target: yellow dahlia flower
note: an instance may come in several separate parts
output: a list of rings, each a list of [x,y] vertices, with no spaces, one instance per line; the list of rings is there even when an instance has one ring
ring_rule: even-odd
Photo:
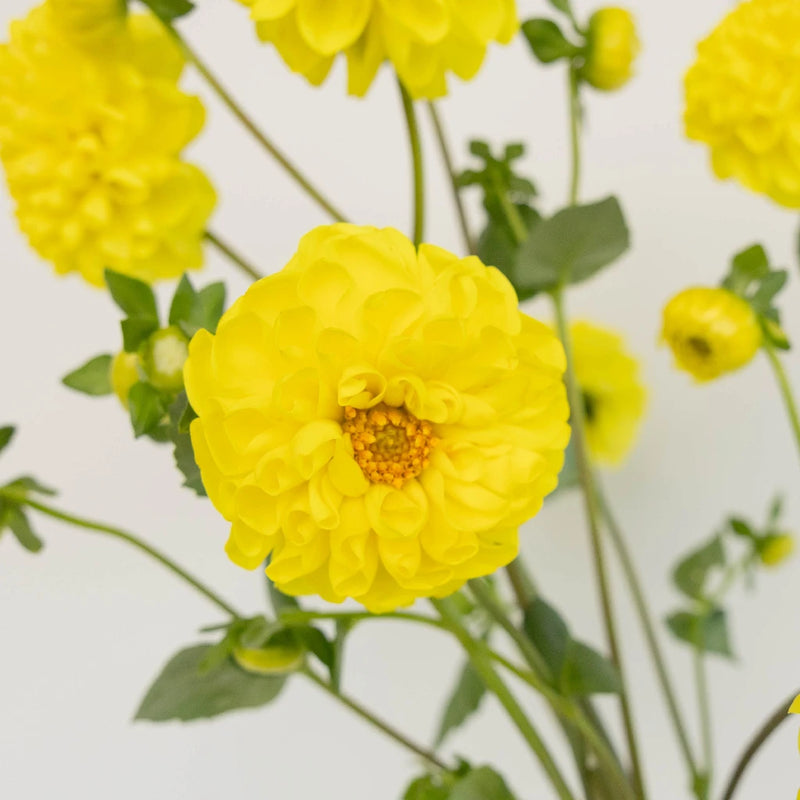
[[[664,309],[662,336],[673,352],[677,366],[693,375],[699,381],[708,381],[743,367],[752,360],[762,343],[762,335],[756,315],[747,302],[726,289],[699,287],[684,290],[670,300]]]
[[[633,75],[633,65],[640,49],[640,45],[633,16],[626,9],[615,7],[608,7],[597,10],[590,18],[588,27],[586,60],[581,75],[593,87],[601,90],[610,91],[620,88],[628,82]]]
[[[687,137],[709,144],[714,172],[721,179],[734,178],[753,191],[765,194],[780,204],[800,209],[800,107],[795,99],[800,93],[800,52],[796,46],[800,30],[800,5],[794,0],[748,0],[737,5],[698,47],[698,57],[685,78],[686,106],[684,119]]]
[[[235,563],[253,570],[271,556],[267,574],[288,595],[317,594],[334,603],[352,596],[374,612],[390,611],[419,597],[448,595],[472,577],[488,574],[516,557],[519,525],[538,511],[545,495],[554,490],[569,436],[568,409],[563,385],[564,353],[552,330],[519,312],[513,289],[501,273],[473,257],[462,259],[428,244],[416,249],[400,232],[340,224],[316,229],[302,239],[297,253],[281,272],[256,282],[224,315],[214,336],[203,329],[192,339],[184,373],[187,393],[197,415],[190,432],[205,489],[216,507],[232,525],[226,552]]]
[[[38,254],[53,262],[58,273],[79,271],[88,282],[102,286],[104,267],[148,281],[178,276],[186,270],[202,266],[202,235],[216,199],[213,189],[201,170],[179,159],[179,154],[203,127],[204,111],[200,102],[177,89],[184,60],[179,49],[152,14],[130,16],[122,27],[84,47],[62,29],[56,9],[48,3],[33,10],[26,18],[12,23],[9,43],[0,46],[0,154],[21,228]]]
[[[344,52],[348,65],[348,87],[351,94],[362,96],[367,92],[383,62],[391,61],[399,77],[413,97],[431,99],[447,93],[446,75],[450,72],[465,80],[473,78],[482,64],[488,45],[494,41],[507,45],[519,27],[514,0],[339,0],[239,0],[250,8],[260,39],[273,43],[290,69],[305,76],[312,84],[319,85],[325,80],[336,56]]]
[[[583,321],[572,323],[570,331],[576,380],[582,393],[587,446],[594,461],[616,466],[623,460],[635,442],[646,406],[646,391],[640,379],[638,362],[629,353],[621,336],[611,331]]]

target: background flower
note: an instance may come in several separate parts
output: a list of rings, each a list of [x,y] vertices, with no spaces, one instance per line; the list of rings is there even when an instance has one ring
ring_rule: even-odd
[[[177,84],[184,64],[181,52],[153,15],[135,15],[86,43],[61,26],[58,8],[45,4],[12,25],[10,41],[0,47],[0,152],[20,226],[35,250],[61,273],[79,271],[88,282],[102,286],[104,267],[149,281],[177,276],[202,264],[202,240],[207,220],[215,204],[215,192],[202,171],[178,158],[181,151],[200,132],[205,116],[200,101],[181,92]]]
[[[640,49],[640,45],[633,16],[628,10],[616,7],[608,7],[597,10],[589,20],[587,39],[587,52],[586,61],[581,72],[583,78],[593,87],[601,90],[610,91],[620,88],[630,80],[633,74],[633,65]]]
[[[469,578],[493,572],[517,555],[517,527],[540,509],[544,496],[555,488],[569,435],[562,346],[547,327],[519,313],[513,288],[497,270],[424,244],[418,252],[400,232],[338,225],[315,230],[302,240],[297,254],[281,273],[258,281],[224,316],[215,336],[201,330],[192,341],[185,373],[188,396],[199,418],[192,423],[192,439],[208,496],[232,526],[227,551],[236,564],[255,569],[271,554],[268,575],[288,594],[316,594],[335,602],[352,596],[374,611],[389,610],[419,597],[448,595]]]
[[[709,144],[714,172],[720,179],[734,178],[751,190],[767,195],[779,203],[792,208],[800,208],[800,106],[796,101],[800,88],[800,54],[796,46],[800,31],[800,5],[794,0],[750,0],[737,5],[698,47],[698,57],[685,78],[686,101],[685,124],[687,137]]]
[[[346,53],[349,93],[361,96],[367,92],[381,64],[389,59],[405,86],[415,98],[434,98],[447,93],[446,75],[451,71],[466,81],[475,76],[483,61],[487,47],[493,40],[506,45],[517,31],[518,23],[514,0],[402,0],[341,0],[336,3],[322,0],[238,0],[251,8],[260,39],[274,44],[289,67],[317,86],[324,81],[337,54]]]

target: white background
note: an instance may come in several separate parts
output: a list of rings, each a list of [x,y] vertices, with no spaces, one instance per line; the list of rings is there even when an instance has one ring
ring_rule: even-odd
[[[145,687],[176,648],[198,641],[197,628],[221,619],[214,607],[125,545],[41,519],[36,522],[48,545],[39,557],[29,556],[7,535],[0,547],[0,797],[40,800],[56,795],[89,798],[331,798],[393,800],[419,767],[410,756],[298,679],[273,706],[204,723],[156,725],[130,722]],[[659,617],[679,602],[666,574],[677,557],[734,511],[759,520],[774,492],[787,492],[787,521],[800,531],[798,458],[767,365],[761,357],[743,372],[702,389],[671,368],[669,355],[657,345],[660,310],[668,296],[690,283],[717,283],[732,252],[760,239],[793,276],[783,300],[789,333],[800,342],[794,214],[711,177],[704,148],[683,139],[681,80],[697,42],[732,5],[725,0],[628,0],[639,21],[644,47],[637,78],[624,93],[589,98],[584,198],[620,194],[633,231],[634,249],[615,269],[573,293],[572,311],[621,329],[642,359],[652,399],[639,445],[624,468],[606,479]],[[29,249],[14,225],[9,199],[0,193],[0,421],[19,424],[19,437],[0,463],[0,481],[30,471],[61,490],[60,506],[94,518],[126,525],[177,558],[248,612],[263,608],[259,576],[239,570],[224,557],[225,525],[210,506],[181,489],[168,451],[133,439],[116,400],[91,400],[60,387],[59,377],[94,354],[119,347],[118,318],[107,297],[74,279],[59,280]],[[408,157],[395,86],[385,71],[365,102],[345,97],[342,65],[320,91],[289,73],[270,48],[257,45],[245,12],[231,0],[201,0],[202,9],[181,27],[256,119],[357,222],[406,227],[410,216]],[[798,558],[786,568],[762,577],[754,594],[735,593],[731,601],[737,662],[711,665],[719,772],[726,772],[750,732],[800,681]],[[525,168],[539,182],[545,211],[563,205],[568,177],[563,69],[536,67],[519,41],[508,49],[495,49],[476,82],[456,85],[442,108],[455,143],[477,136],[497,143],[524,139],[530,146]],[[211,173],[222,198],[213,225],[267,272],[276,270],[289,259],[300,236],[325,218],[191,75],[186,84],[206,97],[210,122],[190,154]],[[462,661],[456,647],[440,634],[388,623],[358,630],[349,647],[346,689],[423,742],[433,738],[441,699]],[[546,594],[563,608],[577,633],[600,646],[603,641],[582,513],[576,496],[554,500],[522,533],[522,549]],[[615,574],[628,665],[652,798],[689,797],[677,751],[624,588]],[[501,768],[522,800],[549,796],[537,767],[495,703],[490,701],[446,749]],[[745,781],[741,797],[793,798],[800,780],[795,724],[789,723],[773,741]],[[431,178],[429,239],[454,250],[460,246],[453,210],[425,119]],[[691,663],[685,648],[668,646],[687,714],[692,708]],[[234,296],[246,285],[230,267],[211,252],[204,280],[225,277]],[[2,0],[1,27],[30,7],[28,0]],[[523,17],[544,12],[546,3],[520,1]],[[800,386],[800,366],[794,353],[786,359],[793,381]],[[525,702],[542,718],[534,699]]]

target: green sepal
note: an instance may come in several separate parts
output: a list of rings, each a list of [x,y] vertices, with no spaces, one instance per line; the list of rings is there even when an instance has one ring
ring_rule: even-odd
[[[136,439],[142,436],[155,436],[158,441],[164,441],[162,427],[168,414],[168,406],[162,393],[157,389],[148,383],[139,380],[131,389],[128,398],[130,417]]]
[[[532,18],[521,25],[522,32],[536,58],[543,64],[549,64],[559,60],[572,58],[581,50],[568,40],[557,23],[552,20],[544,18]]]
[[[436,736],[435,743],[438,748],[450,733],[459,728],[479,709],[481,702],[487,691],[485,683],[470,661],[467,661],[460,670],[457,681],[446,703]]]
[[[104,354],[91,359],[82,366],[63,377],[61,382],[67,387],[79,392],[92,396],[106,396],[113,393],[111,378],[111,368],[113,356],[108,354]]]
[[[727,562],[726,552],[721,538],[718,534],[709,542],[682,559],[676,566],[673,572],[673,580],[678,589],[692,599],[701,600],[705,599],[705,589],[709,576],[713,570],[724,567]]]
[[[4,426],[0,428],[0,454],[9,445],[15,434],[16,430],[15,426]]]
[[[733,658],[728,629],[726,612],[720,608],[714,608],[707,612],[695,612],[681,611],[674,613],[667,618],[667,626],[676,638],[687,643],[702,652],[718,654],[729,658]]]
[[[195,4],[189,0],[141,0],[156,16],[166,23],[171,23],[176,20],[191,13],[195,8]]]

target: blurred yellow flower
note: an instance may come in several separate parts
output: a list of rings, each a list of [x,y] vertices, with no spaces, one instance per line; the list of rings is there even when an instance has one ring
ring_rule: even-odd
[[[762,335],[756,315],[747,302],[726,289],[718,288],[698,287],[684,290],[670,300],[664,309],[662,336],[673,352],[677,366],[688,372],[699,381],[708,381],[743,367],[752,360],[762,343]]]
[[[54,23],[68,36],[74,37],[76,41],[89,45],[95,41],[114,34],[120,33],[125,24],[127,8],[125,0],[46,0]]]
[[[582,69],[582,77],[594,88],[607,91],[616,90],[626,84],[633,75],[633,64],[640,50],[640,45],[633,16],[626,9],[615,7],[601,8],[593,14],[589,21],[587,37],[587,54],[585,63]]]
[[[128,396],[132,388],[140,379],[140,359],[138,354],[122,351],[115,356],[112,362],[110,374],[112,389],[125,409],[129,407]]]
[[[434,98],[447,94],[447,73],[452,72],[464,80],[473,79],[483,62],[488,45],[494,41],[507,45],[519,27],[514,0],[339,0],[238,0],[249,7],[260,39],[273,43],[290,69],[303,75],[316,86],[325,80],[336,56],[344,52],[348,65],[348,87],[351,94],[362,96],[368,91],[382,62],[389,60],[413,98]]]
[[[761,561],[765,566],[772,567],[778,566],[784,562],[792,556],[795,550],[795,542],[793,536],[789,534],[784,533],[782,534],[771,534],[760,544],[759,551],[759,556]]]
[[[583,398],[586,440],[592,458],[597,462],[612,465],[620,464],[635,442],[646,406],[646,392],[639,375],[639,366],[636,360],[627,350],[621,335],[581,320],[570,325],[575,373]]]
[[[797,47],[800,30],[800,5],[794,0],[749,0],[736,5],[711,34],[698,45],[698,57],[685,78],[686,106],[684,119],[687,137],[709,144],[714,172],[721,179],[734,178],[753,191],[765,194],[780,204],[800,209],[800,106],[794,101],[800,90],[800,52]]]
[[[180,153],[201,129],[205,114],[200,101],[181,92],[177,85],[184,63],[180,50],[152,14],[130,16],[121,27],[81,45],[61,27],[56,6],[45,4],[11,25],[10,42],[0,46],[0,152],[20,227],[41,257],[52,261],[58,273],[79,272],[92,284],[102,285],[104,267],[148,281],[173,277],[202,264],[202,241],[206,223],[215,203],[215,191],[201,170],[179,159]]]
[[[341,224],[317,229],[304,237],[295,256],[281,272],[256,282],[223,317],[215,336],[202,330],[193,338],[184,374],[187,392],[198,418],[191,425],[192,442],[208,496],[232,526],[226,550],[235,563],[253,570],[272,554],[267,574],[286,594],[317,594],[334,603],[352,596],[374,612],[384,612],[426,596],[446,596],[471,578],[493,572],[517,555],[519,525],[538,511],[545,495],[555,488],[569,436],[567,404],[562,379],[566,359],[552,330],[519,312],[514,291],[502,274],[473,257],[462,259],[428,244],[417,250],[401,232]]]

